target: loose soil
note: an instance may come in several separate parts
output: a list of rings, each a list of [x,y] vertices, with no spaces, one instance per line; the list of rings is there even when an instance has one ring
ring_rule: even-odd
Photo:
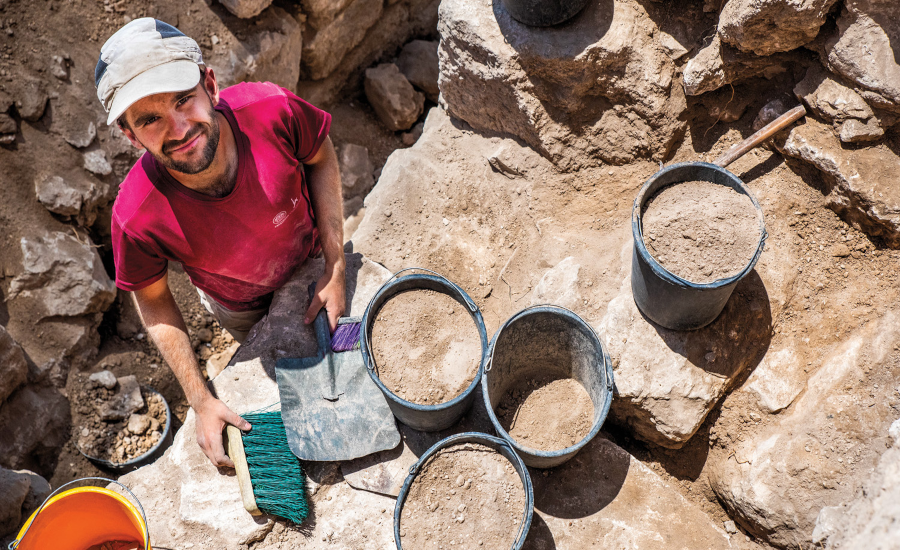
[[[456,545],[461,548],[508,549],[514,544],[523,520],[526,498],[521,480],[510,462],[498,452],[480,444],[464,444],[440,450],[426,462],[411,486],[400,516],[400,535],[404,550],[447,548]]]
[[[517,442],[526,447],[542,451],[555,451],[567,448],[581,441],[590,431],[593,425],[594,411],[593,402],[584,387],[577,381],[571,378],[541,377],[526,380],[509,389],[501,400],[497,411],[501,425]]]
[[[650,253],[665,269],[682,278],[697,283],[707,283],[736,275],[747,266],[757,249],[760,236],[755,208],[750,198],[726,186],[702,181],[690,181],[667,186],[653,196],[645,207],[642,217],[644,243]]]
[[[476,325],[464,306],[448,295],[430,290],[414,290],[401,293],[389,299],[379,311],[372,330],[372,345],[379,378],[395,395],[413,403],[427,405],[447,402],[459,395],[470,385],[477,373],[481,357],[481,343]]]
[[[123,463],[143,455],[159,442],[165,429],[167,419],[164,401],[160,394],[141,388],[144,406],[136,411],[132,417],[137,416],[139,420],[130,424],[132,428],[141,427],[137,429],[129,429],[129,418],[114,423],[102,420],[100,413],[101,406],[115,396],[117,391],[94,385],[87,379],[88,375],[79,373],[80,383],[74,395],[69,395],[73,408],[73,423],[78,446],[85,454],[117,464]]]

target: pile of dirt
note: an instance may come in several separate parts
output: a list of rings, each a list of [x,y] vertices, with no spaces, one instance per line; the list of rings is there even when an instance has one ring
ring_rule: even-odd
[[[77,447],[87,455],[117,464],[125,463],[146,453],[159,442],[166,427],[166,408],[162,395],[145,387],[139,387],[142,402],[133,412],[121,409],[119,401],[127,383],[121,382],[111,389],[79,373],[81,383],[76,385],[74,395],[69,394],[73,407],[73,418],[77,439]]]
[[[409,550],[456,547],[463,548],[510,549],[518,534],[524,514],[526,498],[521,480],[510,462],[496,451],[480,444],[464,444],[440,450],[427,461],[411,485],[400,516],[400,534],[404,550]]]
[[[594,411],[593,402],[584,387],[575,379],[548,376],[544,377],[527,379],[508,390],[500,402],[497,411],[500,423],[513,439],[525,447],[542,451],[555,451],[567,448],[581,441],[590,431],[593,425]]]
[[[372,347],[379,378],[395,395],[414,403],[428,405],[446,402],[461,394],[476,377],[481,358],[481,343],[477,327],[465,307],[448,295],[430,290],[414,290],[401,293],[389,299],[378,312],[372,331]]]
[[[745,268],[755,254],[760,238],[759,227],[755,208],[750,198],[726,186],[703,181],[690,181],[667,186],[655,194],[645,206],[642,221],[644,243],[650,253],[665,269],[682,278],[695,283],[708,283],[735,275]]]

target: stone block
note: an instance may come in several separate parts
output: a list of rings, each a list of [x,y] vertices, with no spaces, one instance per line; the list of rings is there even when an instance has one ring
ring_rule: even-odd
[[[723,7],[719,16],[718,33],[723,41],[743,51],[763,56],[778,52],[786,52],[802,46],[813,40],[817,35],[829,12],[836,0],[803,0],[787,2],[780,0],[729,0]]]
[[[412,86],[399,70],[397,66],[391,63],[387,63],[365,70],[365,76],[364,87],[367,99],[378,117],[385,126],[392,131],[407,130],[412,127],[424,110],[424,95],[414,90]]]
[[[219,0],[231,13],[240,18],[252,18],[258,15],[272,3],[272,0]]]
[[[58,457],[60,446],[67,440],[70,423],[68,400],[54,388],[27,385],[17,390],[0,409],[0,466],[14,469],[27,468],[47,475],[52,471]]]
[[[369,158],[368,148],[357,144],[347,143],[340,148],[339,163],[342,184],[345,189],[345,193],[366,193],[374,184],[373,172],[374,168]]]
[[[302,70],[305,79],[320,80],[332,73],[341,63],[348,52],[361,43],[369,28],[373,26],[381,16],[383,8],[383,0],[353,0],[346,8],[334,17],[330,23],[314,32],[308,33],[304,37],[302,56]]]
[[[438,47],[439,43],[436,41],[414,40],[404,45],[395,63],[408,81],[425,94],[428,99],[436,103],[440,92],[438,84],[439,72]]]

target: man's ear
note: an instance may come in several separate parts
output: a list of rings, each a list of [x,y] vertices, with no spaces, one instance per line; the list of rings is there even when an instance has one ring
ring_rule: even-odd
[[[213,106],[217,106],[219,101],[219,89],[213,69],[210,67],[206,67],[204,77],[204,87],[212,102]]]
[[[144,149],[144,147],[137,139],[135,135],[128,125],[123,124],[117,119],[116,123],[120,131],[126,136],[133,146],[139,149]]]

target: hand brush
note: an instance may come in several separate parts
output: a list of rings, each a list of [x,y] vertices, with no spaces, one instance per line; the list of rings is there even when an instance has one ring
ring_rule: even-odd
[[[331,349],[335,352],[342,352],[360,349],[360,339],[361,317],[341,317],[338,321],[338,325],[331,339]]]
[[[286,519],[296,524],[302,523],[308,515],[308,505],[305,492],[306,480],[298,458],[293,454],[289,447],[280,411],[246,413],[242,417],[252,424],[252,428],[247,434],[230,425],[226,427],[228,442],[228,453],[234,463],[244,507],[251,514],[257,516],[264,513]]]

